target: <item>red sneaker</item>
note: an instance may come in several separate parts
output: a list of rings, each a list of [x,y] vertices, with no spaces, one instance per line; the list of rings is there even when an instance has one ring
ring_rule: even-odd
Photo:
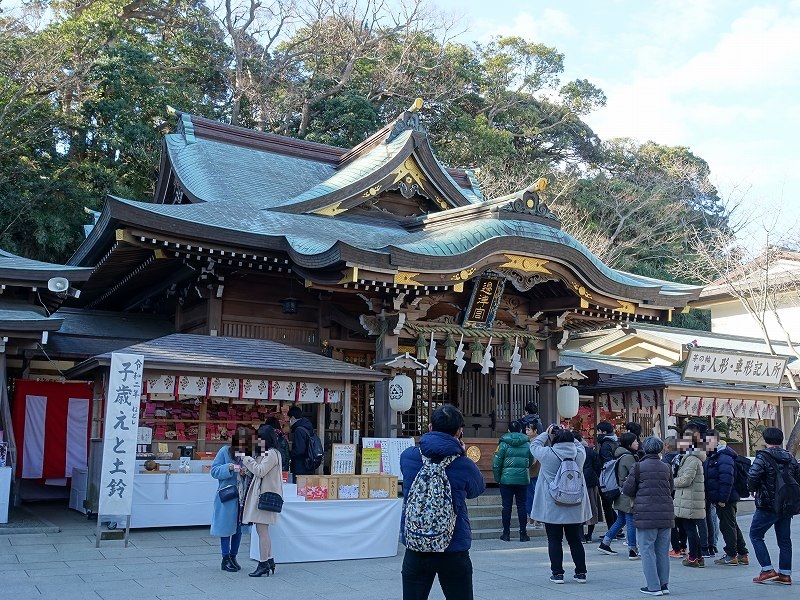
[[[773,570],[768,571],[761,571],[757,577],[753,578],[753,582],[760,584],[775,580],[776,580],[781,576]]]
[[[676,552],[672,550],[670,550],[668,554],[669,557],[672,558],[682,558],[683,556],[680,552]]]

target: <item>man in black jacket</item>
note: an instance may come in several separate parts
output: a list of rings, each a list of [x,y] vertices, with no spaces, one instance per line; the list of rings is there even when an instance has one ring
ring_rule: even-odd
[[[791,515],[780,515],[775,511],[774,502],[776,494],[776,478],[782,475],[778,471],[788,470],[796,480],[800,482],[800,466],[795,458],[788,452],[782,448],[783,434],[779,428],[769,427],[762,432],[767,449],[758,451],[748,474],[748,488],[755,496],[756,511],[752,518],[750,532],[750,541],[761,568],[760,574],[753,579],[753,583],[764,583],[771,581],[791,586],[791,557],[792,553],[791,532]],[[779,568],[777,572],[773,568],[769,552],[764,541],[765,533],[774,525],[779,551]]]
[[[305,459],[308,457],[308,446],[310,442],[310,437],[314,434],[314,429],[309,419],[303,416],[300,407],[296,406],[292,406],[287,413],[290,419],[290,426],[292,434],[292,444],[290,452],[291,472],[295,475],[307,475],[315,473],[313,469],[309,469]]]
[[[615,459],[614,453],[619,445],[618,438],[611,423],[606,421],[602,421],[598,423],[596,431],[596,447],[602,464]],[[605,522],[609,528],[617,521],[617,515],[612,505],[613,501],[606,498],[601,494],[601,504]]]

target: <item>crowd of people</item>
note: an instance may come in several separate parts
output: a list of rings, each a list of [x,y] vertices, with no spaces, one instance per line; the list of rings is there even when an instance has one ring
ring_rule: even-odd
[[[800,465],[783,447],[783,431],[769,426],[762,432],[766,449],[758,451],[752,465],[746,468],[733,449],[721,443],[717,432],[698,422],[688,422],[679,438],[644,437],[638,424],[629,422],[626,432],[617,437],[611,422],[598,423],[594,449],[577,432],[553,424],[542,431],[541,422],[532,416],[536,408],[529,406],[526,417],[512,423],[500,440],[492,468],[502,496],[502,541],[510,542],[512,506],[516,502],[520,541],[528,541],[528,522],[542,522],[546,533],[552,583],[561,584],[565,581],[563,542],[565,538],[574,567],[573,580],[578,583],[588,582],[585,544],[592,544],[595,524],[603,519],[609,527],[596,549],[604,555],[619,555],[611,544],[624,536],[629,560],[640,560],[645,583],[639,592],[655,596],[670,595],[670,558],[679,558],[681,567],[705,569],[707,557],[720,567],[750,565],[748,548],[737,522],[737,505],[745,495],[753,494],[756,508],[748,537],[761,570],[752,582],[791,585],[791,517],[800,511],[786,496],[800,480]],[[465,501],[484,492],[483,477],[475,464],[467,458],[461,437],[465,419],[454,406],[437,408],[431,417],[430,432],[421,436],[419,448],[408,448],[401,456],[404,493],[408,503],[404,509],[403,540],[407,545],[402,571],[404,600],[426,600],[437,574],[446,599],[472,600],[471,534]],[[434,552],[411,548],[409,540],[418,538],[406,516],[409,502],[435,501],[445,486],[432,484],[436,463],[446,464],[437,473],[449,482],[453,527],[452,532],[440,524],[448,522],[445,512],[412,524],[426,523],[425,535],[448,540]],[[776,570],[763,538],[769,528],[774,528],[780,553]],[[418,478],[427,481],[426,495],[414,494]],[[724,541],[721,554],[716,548],[719,536]]]

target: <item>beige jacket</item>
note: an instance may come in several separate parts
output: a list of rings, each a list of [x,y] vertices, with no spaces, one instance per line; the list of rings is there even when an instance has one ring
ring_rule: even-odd
[[[252,523],[273,524],[277,522],[278,513],[260,510],[258,508],[259,495],[264,492],[274,492],[283,495],[282,486],[282,469],[280,453],[277,449],[269,449],[265,455],[254,458],[248,456],[244,458],[243,463],[248,470],[253,473],[254,477],[246,496],[244,504],[242,522],[246,524]]]
[[[694,451],[685,454],[682,460],[674,481],[675,496],[673,502],[675,517],[689,519],[701,519],[706,517],[703,461],[706,459],[706,453],[702,451]]]

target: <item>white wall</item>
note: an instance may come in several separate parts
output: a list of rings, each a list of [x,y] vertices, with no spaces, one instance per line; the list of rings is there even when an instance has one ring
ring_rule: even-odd
[[[762,338],[762,332],[756,320],[747,313],[739,300],[735,300],[711,306],[712,332],[726,334]],[[800,294],[790,294],[778,299],[778,308],[777,313],[784,327],[789,331],[793,342],[800,343]],[[765,320],[769,336],[774,342],[785,342],[785,334],[773,314],[767,313]]]

